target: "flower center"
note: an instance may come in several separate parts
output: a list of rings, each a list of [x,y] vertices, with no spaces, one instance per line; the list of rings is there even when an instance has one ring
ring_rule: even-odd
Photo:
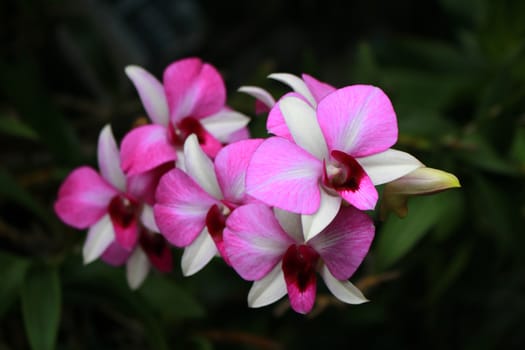
[[[113,222],[123,228],[129,227],[129,225],[133,223],[134,219],[135,219],[139,209],[139,205],[133,200],[125,196],[120,194],[113,197],[109,204],[108,209],[109,214]]]
[[[146,254],[151,264],[161,272],[168,272],[172,270],[172,257],[170,249],[168,244],[164,237],[160,234],[154,233],[144,228],[142,228],[140,232],[139,243]]]
[[[218,152],[222,148],[222,144],[206,130],[200,122],[200,121],[192,117],[185,117],[175,125],[169,122],[168,129],[168,139],[176,148],[182,148],[187,137],[192,134],[196,135],[199,143],[206,154],[211,157],[214,158]]]
[[[227,206],[222,206],[222,210],[218,205],[213,205],[209,210],[206,217],[206,225],[209,233],[214,241],[217,248],[222,257],[227,264],[230,265],[229,259],[225,253],[223,239],[223,231],[226,225],[225,224],[227,217],[231,211]]]
[[[298,245],[294,244],[289,247],[284,255],[282,266],[286,283],[288,285],[295,285],[300,292],[304,292],[309,287],[315,284],[316,280],[316,266],[320,256],[313,248],[307,245]]]
[[[325,165],[323,177],[323,184],[328,188],[338,191],[350,191],[355,192],[359,189],[362,178],[366,176],[366,173],[360,164],[355,159],[355,158],[341,151],[333,150],[330,155],[335,162]]]

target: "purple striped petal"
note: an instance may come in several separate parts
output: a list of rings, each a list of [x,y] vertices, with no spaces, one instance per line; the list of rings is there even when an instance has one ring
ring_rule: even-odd
[[[207,193],[192,179],[185,173],[178,169],[173,169],[161,178],[156,194],[157,203],[154,207],[154,213],[156,222],[161,232],[169,242],[178,247],[185,247],[192,243],[201,232],[205,226],[206,216],[211,206],[220,203]]]
[[[190,58],[181,60],[175,62],[166,68],[163,78],[164,86],[170,113],[170,120],[175,123],[186,117],[191,117],[199,119],[218,112],[225,104],[226,98],[226,89],[222,78],[218,71],[212,66],[203,62],[197,58]]]
[[[365,85],[353,85],[338,90],[326,96],[319,104],[317,110],[318,120],[326,140],[329,150],[336,150],[344,152],[354,157],[362,157],[385,151],[397,141],[397,124],[395,112],[389,99],[382,90],[376,87]]]
[[[226,222],[226,227],[223,233],[224,244],[226,253],[232,266],[241,277],[247,280],[259,280],[268,274],[281,259],[286,249],[295,242],[291,237],[284,232],[273,213],[272,209],[262,204],[249,204],[236,209],[231,213]]]
[[[320,201],[320,195],[319,180],[322,175],[322,163],[313,156],[284,138],[273,137],[264,141],[256,150],[248,167],[246,178],[246,193],[272,206],[298,213],[311,214],[318,210]]]
[[[84,166],[76,169],[68,175],[60,187],[57,200],[54,205],[55,212],[62,221],[71,226],[79,229],[83,229],[92,225],[100,219],[108,210],[108,206],[112,198],[119,192],[105,181],[96,171],[89,167]]]
[[[177,157],[175,148],[169,141],[167,129],[159,125],[144,125],[130,131],[124,138],[121,145],[121,165],[124,172],[129,176],[148,171],[167,162],[174,161]]]
[[[372,220],[367,214],[353,207],[343,207],[330,225],[318,235],[308,242],[320,255],[322,259],[334,277],[339,280],[347,280],[352,276],[364,259],[368,252],[372,241],[374,237],[375,228]]]

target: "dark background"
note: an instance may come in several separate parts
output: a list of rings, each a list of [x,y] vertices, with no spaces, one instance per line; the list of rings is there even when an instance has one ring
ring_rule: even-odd
[[[525,219],[525,1],[464,0],[399,1],[257,1],[123,0],[35,1],[2,1],[0,10],[0,349],[48,349],[75,349],[505,349],[525,348]],[[231,106],[253,116],[253,99],[235,92],[240,85],[260,85],[278,96],[287,88],[265,78],[272,72],[308,73],[337,87],[358,83],[379,85],[391,97],[398,116],[400,135],[397,147],[415,155],[427,165],[457,174],[463,188],[412,200],[408,217],[402,220],[392,216],[385,222],[377,221],[377,235],[370,254],[352,281],[361,285],[371,302],[358,307],[334,303],[320,282],[317,308],[308,317],[292,313],[284,302],[260,309],[248,309],[245,299],[250,286],[218,260],[193,277],[182,278],[178,265],[169,276],[152,273],[138,292],[129,291],[122,271],[97,262],[83,267],[79,254],[85,234],[64,226],[54,215],[51,208],[61,181],[76,165],[95,164],[96,139],[101,127],[110,122],[119,140],[145,112],[123,70],[127,64],[138,64],[160,77],[166,64],[186,56],[198,56],[217,67],[225,77]],[[265,137],[263,116],[253,120],[252,134]]]

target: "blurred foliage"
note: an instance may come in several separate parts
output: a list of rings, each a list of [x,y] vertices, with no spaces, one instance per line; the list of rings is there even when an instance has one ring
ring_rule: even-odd
[[[81,349],[303,349],[364,347],[370,349],[491,349],[495,348],[522,349],[525,345],[522,325],[525,321],[524,187],[525,171],[525,1],[496,0],[367,2],[319,1],[216,2],[212,1],[125,0],[33,1],[4,1],[0,6],[1,39],[0,74],[0,241],[0,349],[9,349]],[[316,309],[308,318],[289,312],[286,302],[261,309],[248,309],[245,302],[249,286],[219,260],[194,277],[183,279],[178,269],[166,276],[150,275],[141,289],[132,293],[125,283],[124,272],[98,262],[83,267],[79,257],[84,234],[62,225],[51,211],[60,181],[77,164],[94,164],[96,134],[109,121],[120,138],[144,112],[122,69],[126,64],[141,64],[158,75],[169,61],[195,54],[217,66],[226,78],[232,106],[252,115],[253,100],[234,91],[241,84],[261,85],[277,96],[286,88],[265,78],[272,71],[304,72],[339,86],[357,83],[377,84],[391,97],[398,116],[400,133],[397,147],[414,154],[427,165],[455,173],[463,184],[461,189],[411,200],[405,220],[391,216],[385,223],[377,222],[377,235],[370,254],[354,279],[372,302],[356,307],[333,302],[322,285]],[[252,122],[253,135],[265,136],[263,117]]]

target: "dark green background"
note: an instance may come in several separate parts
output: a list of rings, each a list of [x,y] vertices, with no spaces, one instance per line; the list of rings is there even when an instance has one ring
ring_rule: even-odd
[[[0,11],[0,349],[306,349],[525,349],[525,202],[525,2],[488,0],[392,1],[242,1],[122,0],[36,1],[2,1]],[[64,226],[54,215],[51,208],[61,181],[76,165],[95,164],[97,134],[109,122],[119,139],[145,111],[122,69],[128,64],[140,64],[160,77],[165,66],[178,58],[197,55],[216,66],[225,77],[231,106],[253,116],[253,100],[235,91],[241,85],[260,85],[278,96],[287,88],[265,78],[272,72],[308,73],[338,87],[358,83],[379,85],[391,97],[398,116],[400,133],[397,148],[413,153],[428,166],[452,172],[459,177],[463,188],[412,200],[408,217],[402,221],[392,216],[385,222],[377,221],[377,233],[370,254],[352,281],[390,277],[365,291],[371,302],[357,307],[330,303],[323,285],[319,284],[320,299],[330,304],[306,317],[290,312],[283,303],[252,310],[245,305],[249,287],[218,259],[192,278],[182,278],[178,264],[181,252],[175,251],[176,269],[168,276],[152,273],[138,292],[129,291],[122,271],[97,262],[84,267],[79,256],[85,234]],[[265,136],[263,118],[253,118],[253,135]]]

